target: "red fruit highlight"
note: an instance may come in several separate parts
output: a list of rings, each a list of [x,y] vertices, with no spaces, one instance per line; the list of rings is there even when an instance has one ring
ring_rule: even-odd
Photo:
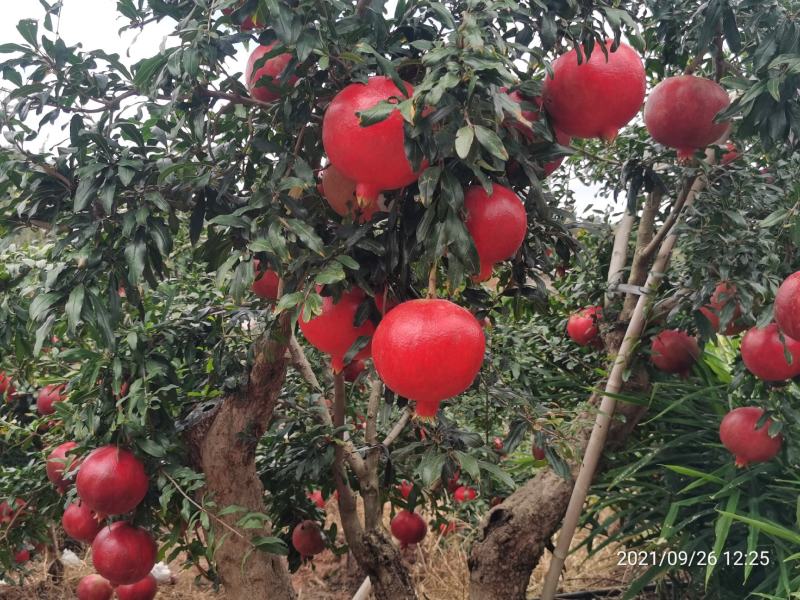
[[[149,481],[142,463],[129,451],[113,445],[109,445],[97,449],[90,453],[82,464],[77,477],[77,492],[84,503],[101,515],[116,515],[131,512],[144,498],[149,488]]]
[[[512,257],[516,254],[525,238],[527,230],[527,217],[524,205],[512,190],[495,183],[491,195],[488,195],[482,186],[473,186],[465,191],[464,207],[466,212],[466,226],[475,244],[480,260],[480,272],[476,279],[483,281],[489,278],[494,264]]]
[[[292,87],[298,79],[294,74],[285,80],[283,73],[292,58],[292,54],[286,53],[279,54],[266,60],[261,67],[255,69],[256,62],[273,49],[274,44],[258,46],[249,57],[246,67],[245,76],[249,92],[252,97],[263,102],[273,102],[281,97],[281,90],[276,88]],[[269,85],[259,85],[259,82],[265,82]]]
[[[776,296],[774,309],[776,322],[783,332],[790,337],[796,340],[800,340],[800,270],[787,278],[780,287]]]
[[[42,415],[52,415],[55,411],[53,404],[57,402],[61,402],[65,400],[63,393],[66,387],[66,384],[49,384],[40,390],[37,399],[37,410]]]
[[[148,574],[145,578],[136,583],[128,585],[123,585],[116,588],[116,592],[118,600],[153,600],[156,596],[158,588],[158,584],[155,578],[152,574]]]
[[[780,452],[782,444],[782,438],[780,434],[775,437],[769,436],[769,428],[774,421],[767,419],[764,425],[756,430],[756,426],[765,412],[759,407],[740,407],[729,412],[722,421],[719,432],[721,443],[734,455],[736,467],[745,467],[749,464],[769,461]]]
[[[102,528],[101,524],[96,513],[87,506],[79,502],[69,504],[62,517],[62,527],[67,534],[74,539],[82,542],[91,543]]]
[[[315,490],[306,494],[307,498],[313,502],[318,508],[323,509],[325,508],[325,500],[322,494],[321,490]]]
[[[419,514],[403,509],[397,513],[390,523],[392,535],[399,540],[403,549],[410,544],[417,544],[426,536],[428,528],[426,522]]]
[[[459,503],[469,502],[477,497],[477,492],[472,488],[468,486],[459,486],[453,493],[455,501]]]
[[[644,116],[645,125],[653,139],[660,144],[676,149],[680,160],[690,159],[695,151],[712,144],[726,133],[730,125],[728,121],[715,124],[714,119],[718,113],[726,108],[730,102],[727,92],[718,84],[711,80],[690,75],[683,75],[665,79],[652,90],[645,105]]]
[[[504,448],[504,444],[502,438],[498,437],[494,437],[493,440],[493,448],[497,451],[502,451]]]
[[[124,522],[116,522],[98,532],[92,544],[92,559],[96,571],[115,585],[134,584],[145,578],[151,571],[155,564],[157,552],[157,546],[149,532]]]
[[[744,364],[749,371],[757,377],[766,381],[784,381],[800,375],[800,342],[790,337],[784,336],[782,341],[777,323],[772,323],[764,328],[752,327],[743,337],[740,349]],[[791,364],[787,361],[785,351],[793,358]]]
[[[274,271],[270,269],[262,269],[259,260],[254,260],[255,279],[251,289],[256,295],[270,301],[275,301],[278,299],[279,275]]]
[[[91,574],[82,578],[77,586],[76,593],[78,600],[111,600],[113,593],[113,588],[110,582],[101,576],[96,574]]]
[[[567,323],[567,334],[573,341],[582,346],[586,346],[596,339],[599,333],[599,322],[602,321],[603,314],[603,310],[602,306],[587,307],[570,316]]]
[[[387,314],[376,329],[372,345],[375,368],[383,381],[393,392],[417,402],[417,414],[424,417],[434,416],[441,401],[460,394],[471,385],[481,368],[485,349],[485,339],[483,329],[473,314],[464,308],[442,298],[403,302]]]
[[[46,464],[46,470],[48,479],[52,482],[61,493],[67,490],[71,484],[75,471],[80,464],[80,462],[71,451],[77,447],[76,442],[65,442],[54,449],[48,457]]]
[[[623,43],[615,51],[611,51],[612,40],[606,40],[607,59],[601,48],[595,47],[588,62],[582,52],[582,64],[578,64],[577,53],[574,49],[562,55],[552,63],[553,76],[545,79],[543,93],[544,105],[555,127],[569,136],[584,138],[598,137],[607,141],[614,140],[619,129],[627,124],[639,111],[644,100],[646,83],[644,68],[640,57],[633,48]]]
[[[719,331],[720,327],[720,317],[728,302],[735,302],[735,307],[733,315],[722,333],[727,336],[735,335],[745,330],[748,327],[740,321],[742,314],[741,308],[736,300],[736,286],[727,282],[721,282],[715,289],[710,299],[710,304],[700,308],[700,312],[708,319],[712,327],[715,331]]]
[[[333,165],[329,165],[322,172],[320,179],[320,193],[336,213],[341,216],[349,216],[359,223],[368,222],[378,208],[378,198],[356,198],[356,183],[346,177]]]
[[[413,484],[403,479],[400,484],[396,486],[396,487],[403,498],[407,500],[413,488]]]
[[[292,544],[299,554],[304,558],[310,557],[320,553],[325,549],[325,542],[320,527],[317,522],[310,520],[304,520],[295,527],[292,533]]]
[[[26,548],[23,548],[15,553],[13,559],[16,564],[21,565],[29,561],[31,557],[30,551]]]
[[[667,373],[678,374],[686,376],[693,365],[699,357],[700,351],[696,339],[679,330],[664,330],[653,339],[651,349],[651,361],[658,369]]]

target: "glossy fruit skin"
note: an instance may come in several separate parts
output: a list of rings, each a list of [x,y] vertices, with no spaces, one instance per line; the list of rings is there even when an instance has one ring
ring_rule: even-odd
[[[86,505],[101,515],[115,515],[129,513],[144,499],[149,487],[149,481],[143,465],[131,452],[113,445],[107,445],[92,451],[85,459],[78,473],[76,485],[78,494]]]
[[[396,486],[400,494],[403,498],[407,500],[413,488],[413,483],[403,480],[400,484]]]
[[[362,223],[370,220],[379,207],[377,198],[356,198],[356,183],[346,177],[334,165],[330,165],[322,171],[320,178],[320,192],[333,210],[339,215],[345,217],[350,216],[357,222]]]
[[[268,78],[274,86],[282,87],[294,85],[298,78],[292,74],[285,82],[281,76],[292,58],[292,54],[286,53],[279,54],[266,60],[260,68],[254,69],[256,63],[262,57],[273,49],[274,44],[258,46],[249,57],[246,67],[245,74],[248,89],[252,97],[263,102],[273,102],[281,97],[281,90],[274,90],[267,86],[257,84],[262,77]]]
[[[780,452],[782,444],[782,436],[770,437],[768,430],[773,421],[769,418],[761,428],[756,429],[757,424],[764,413],[763,409],[751,406],[737,408],[729,412],[722,420],[719,432],[721,443],[734,455],[736,467],[745,467],[750,464],[769,461]]]
[[[695,151],[713,143],[726,133],[730,125],[729,121],[714,123],[715,116],[729,105],[730,101],[728,94],[720,85],[711,80],[691,75],[682,75],[665,79],[652,90],[645,105],[644,120],[649,133],[655,141],[665,146],[677,149],[679,159],[684,160],[692,157]]]
[[[424,417],[434,416],[441,401],[460,394],[470,386],[480,370],[484,358],[485,340],[483,329],[473,314],[464,308],[444,299],[419,299],[405,302],[397,306],[382,319],[373,336],[372,348],[374,365],[383,382],[394,392],[417,402],[416,413]]]
[[[156,562],[157,548],[156,544],[149,532],[131,525],[125,522],[118,521],[102,529],[95,538],[92,544],[92,559],[96,571],[115,585],[124,585],[137,583],[149,574]]]
[[[292,544],[294,547],[303,558],[313,556],[322,552],[325,548],[325,542],[320,528],[317,522],[310,520],[306,520],[296,525],[292,533]]]
[[[355,316],[359,306],[366,296],[360,288],[354,288],[342,294],[337,303],[332,296],[323,296],[322,313],[306,322],[302,317],[298,321],[299,328],[307,340],[319,350],[330,355],[333,369],[337,373],[345,369],[344,356],[359,337],[372,335],[376,328],[370,319],[366,319],[359,327],[354,325]],[[370,356],[370,344],[357,353],[353,360],[364,359]]]
[[[516,254],[525,238],[527,230],[527,217],[523,203],[513,191],[494,182],[492,194],[488,195],[482,186],[472,186],[465,191],[464,206],[466,214],[465,224],[475,244],[480,260],[480,272],[476,279],[483,281],[489,278],[494,264],[512,257]]]
[[[599,334],[599,330],[598,323],[602,321],[603,315],[603,306],[592,306],[584,308],[578,312],[570,316],[567,323],[567,334],[573,341],[582,346],[586,346],[596,339]]]
[[[76,502],[69,505],[62,516],[62,526],[65,532],[73,539],[87,543],[91,543],[102,528],[103,527],[97,517],[96,513],[87,506],[79,502]]]
[[[787,362],[784,349],[784,344],[781,340],[779,327],[775,322],[764,328],[752,327],[743,337],[740,349],[743,361],[747,369],[755,376],[766,381],[784,381],[800,375],[800,342],[790,337],[784,336],[785,348],[793,358],[791,365]]]
[[[82,578],[77,586],[76,593],[78,600],[111,600],[114,591],[110,582],[98,574],[91,574]]]
[[[366,365],[364,361],[360,359],[352,361],[346,365],[343,371],[344,375],[346,381],[351,383],[355,381],[362,372],[366,369]]]
[[[63,395],[66,385],[64,384],[49,384],[41,389],[37,397],[37,410],[42,415],[52,415],[55,411],[53,404],[57,402],[61,402],[65,399]]]
[[[641,59],[634,49],[622,42],[615,52],[610,51],[613,40],[605,40],[608,50],[608,62],[601,48],[595,47],[588,62],[582,52],[583,63],[579,66],[576,49],[562,55],[552,63],[553,77],[548,76],[544,81],[543,95],[544,105],[555,127],[569,136],[583,138],[598,137],[609,142],[615,138],[619,129],[627,124],[639,111],[644,100],[646,84],[644,67]]]
[[[155,578],[152,574],[148,574],[145,578],[133,584],[126,585],[122,585],[116,588],[116,592],[118,600],[153,600],[156,596],[158,589],[158,584]]]
[[[651,349],[651,362],[661,371],[673,374],[687,375],[693,365],[701,355],[696,339],[679,330],[664,330],[653,339]]]
[[[367,83],[354,83],[347,86],[336,95],[328,107],[323,118],[322,135],[323,145],[331,163],[343,176],[357,183],[356,192],[360,199],[375,199],[380,191],[397,189],[415,182],[420,174],[414,171],[405,154],[404,119],[398,110],[393,111],[386,120],[361,128],[357,112],[372,108],[380,102],[394,97],[401,100],[405,97],[390,78],[382,76],[370,77]],[[405,86],[409,96],[413,93],[413,87],[406,82]]]
[[[453,493],[455,501],[459,503],[469,502],[477,497],[477,492],[472,488],[468,486],[459,486]]]
[[[326,504],[323,496],[321,490],[315,490],[306,494],[307,498],[313,503],[314,503],[317,508],[324,509]]]
[[[741,308],[735,299],[736,295],[736,286],[727,282],[721,282],[716,287],[710,299],[710,303],[699,310],[709,321],[712,327],[715,331],[719,331],[720,327],[720,317],[728,302],[736,302],[733,315],[722,334],[726,336],[738,335],[748,327],[740,321],[742,314]]]
[[[546,453],[544,449],[538,446],[534,443],[532,446],[532,454],[535,459],[539,461],[546,459]]]
[[[541,143],[543,140],[537,138],[532,128],[522,123],[515,121],[512,126],[523,135],[527,139],[529,143]],[[544,164],[543,167],[545,177],[550,176],[563,162],[564,156],[555,159]],[[571,137],[559,129],[555,128],[554,130],[556,141],[560,146],[569,146],[571,142]],[[527,110],[521,110],[521,114],[524,119],[533,123],[539,119],[539,112]],[[512,100],[521,104],[524,99],[522,95],[517,89],[507,93]],[[534,97],[531,101],[541,108],[542,103],[542,97]]]
[[[273,270],[269,269],[262,269],[260,266],[260,260],[254,260],[255,278],[251,288],[252,292],[260,297],[270,301],[277,301],[280,276]]]
[[[390,523],[392,535],[399,540],[403,549],[410,544],[416,544],[420,542],[425,538],[428,529],[425,521],[419,514],[403,509],[397,513]]]
[[[55,485],[58,490],[62,493],[70,487],[73,477],[75,469],[79,466],[80,462],[73,454],[66,456],[78,446],[75,442],[65,442],[57,447],[49,454],[46,465],[47,478]],[[65,470],[68,465],[70,466],[68,478],[64,476]],[[73,461],[65,460],[69,458]]]
[[[788,277],[781,285],[776,296],[774,309],[776,322],[783,332],[788,336],[796,340],[800,340],[800,271],[798,271]]]

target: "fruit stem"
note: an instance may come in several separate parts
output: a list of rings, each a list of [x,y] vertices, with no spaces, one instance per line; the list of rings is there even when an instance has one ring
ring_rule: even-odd
[[[427,294],[427,298],[431,299],[435,299],[437,296],[437,274],[438,276],[437,269],[438,265],[436,260],[434,260],[431,269],[429,273]]]

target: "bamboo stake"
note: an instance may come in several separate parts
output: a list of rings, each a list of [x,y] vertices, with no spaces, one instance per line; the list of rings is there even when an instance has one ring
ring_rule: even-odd
[[[357,591],[351,600],[367,600],[370,596],[372,590],[372,586],[370,578],[366,577]]]
[[[612,297],[611,289],[617,284],[621,282],[625,265],[627,262],[629,240],[636,218],[636,213],[631,213],[626,208],[625,213],[617,225],[615,233],[614,243],[609,267],[607,283],[608,287],[604,304],[608,307]]]

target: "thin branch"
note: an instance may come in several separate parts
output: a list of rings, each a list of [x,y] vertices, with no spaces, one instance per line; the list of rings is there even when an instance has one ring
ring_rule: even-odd
[[[365,434],[367,444],[374,445],[378,444],[377,435],[377,420],[383,389],[383,382],[376,376],[372,382],[368,403]]]
[[[198,91],[201,96],[211,98],[228,100],[232,103],[265,108],[270,108],[274,106],[274,103],[265,102],[249,97],[238,94],[222,92],[200,88]]]
[[[437,262],[438,261],[434,260],[429,274],[428,281],[427,298],[437,298]]]
[[[671,212],[658,231],[650,241],[646,247],[644,247],[641,253],[643,260],[649,260],[656,252],[679,218],[681,213],[686,205],[690,193],[686,192],[679,195]],[[687,189],[694,189],[691,187],[696,180],[696,175],[687,182]]]
[[[384,439],[382,443],[383,446],[388,448],[400,435],[408,423],[412,415],[413,411],[408,407]]]

